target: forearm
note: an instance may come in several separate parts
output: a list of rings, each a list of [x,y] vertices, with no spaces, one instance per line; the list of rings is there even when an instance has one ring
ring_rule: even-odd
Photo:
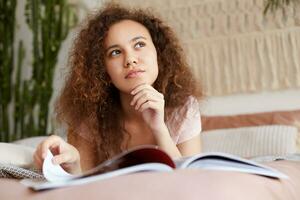
[[[182,156],[176,145],[173,141],[170,135],[167,127],[165,125],[161,130],[157,131],[155,131],[154,135],[158,146],[166,152],[173,158],[179,158]]]
[[[78,167],[73,173],[75,174],[79,174],[84,172],[95,167],[97,164],[97,150],[94,144],[88,141],[82,137],[78,134],[75,134],[71,132],[69,132],[68,135],[68,142],[75,147],[79,152],[80,158],[79,156],[79,161],[80,163]]]

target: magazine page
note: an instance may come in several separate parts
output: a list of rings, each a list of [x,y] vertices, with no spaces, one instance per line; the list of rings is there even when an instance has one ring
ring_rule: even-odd
[[[157,148],[157,146],[148,145],[144,145],[137,148],[133,148],[125,152],[120,154],[98,166],[80,175],[72,175],[68,173],[59,165],[54,165],[51,160],[52,160],[53,156],[50,150],[48,150],[47,155],[44,161],[43,166],[43,174],[47,181],[51,182],[66,181],[73,179],[85,177],[94,175],[101,174],[116,170],[146,163],[160,163],[165,164],[175,169],[175,165],[172,159],[163,151]]]
[[[168,166],[172,168],[176,167],[174,162],[170,156],[165,152],[154,145],[141,145],[143,146],[136,147],[122,153],[109,160],[108,160],[94,168],[86,172],[79,177],[83,177],[92,176],[92,175],[105,173],[132,166],[144,164],[149,163],[160,163]]]
[[[157,146],[148,146],[143,146],[129,150],[101,164],[95,168],[88,171],[80,175],[72,175],[66,172],[62,167],[58,165],[54,165],[51,160],[53,156],[51,152],[49,151],[44,161],[43,166],[43,172],[45,177],[47,181],[38,181],[26,179],[21,181],[23,184],[36,190],[48,189],[67,186],[74,185],[84,184],[92,181],[101,180],[109,178],[126,174],[139,172],[146,171],[172,171],[175,167],[173,160],[163,151],[157,148]]]
[[[177,162],[178,168],[192,168],[218,170],[229,171],[233,171],[247,173],[255,174],[269,177],[274,178],[288,178],[286,175],[270,167],[240,157],[225,153],[216,152],[207,153],[201,154],[196,155]]]
[[[123,175],[140,172],[156,172],[154,171],[161,172],[168,172],[173,171],[173,168],[172,168],[167,165],[159,163],[144,163],[146,164],[137,165],[106,173],[93,176],[83,177],[85,178],[74,179],[66,181],[51,182],[45,181],[38,181],[27,179],[22,179],[21,183],[37,191],[42,190],[58,188],[69,186],[80,185],[111,178]]]
[[[73,179],[77,176],[71,174],[67,172],[59,165],[54,165],[52,162],[53,155],[49,149],[47,152],[46,158],[44,160],[42,168],[43,174],[46,180],[50,182],[66,181],[72,179]]]

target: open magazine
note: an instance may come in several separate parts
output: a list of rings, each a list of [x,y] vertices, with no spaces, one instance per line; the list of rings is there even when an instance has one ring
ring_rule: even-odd
[[[51,160],[53,156],[49,150],[43,164],[43,174],[46,180],[44,181],[39,181],[27,179],[22,180],[21,183],[35,190],[41,190],[68,186],[75,185],[79,185],[95,181],[132,173],[151,171],[170,172],[176,169],[193,168],[199,169],[216,170],[233,171],[254,174],[272,178],[288,178],[286,175],[276,170],[249,160],[244,159],[236,156],[224,153],[204,153],[175,161],[174,162],[167,153],[155,146],[141,146],[124,152],[92,169],[80,175],[73,175],[68,173],[59,165],[54,165]]]

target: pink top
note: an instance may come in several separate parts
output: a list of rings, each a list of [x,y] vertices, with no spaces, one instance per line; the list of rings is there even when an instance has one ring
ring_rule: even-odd
[[[197,99],[191,96],[183,106],[175,110],[166,122],[166,124],[169,130],[171,137],[173,140],[175,144],[179,144],[188,140],[200,134],[201,130],[201,124],[199,106]],[[94,140],[93,135],[89,135],[85,134],[89,131],[87,126],[82,125],[79,130],[78,133],[81,137],[89,142],[93,142]],[[181,115],[185,115],[185,119],[184,117],[183,120],[179,121],[179,116],[183,116]]]
[[[176,145],[184,142],[200,134],[202,127],[201,129],[201,124],[200,113],[199,104],[196,98],[190,96],[184,106],[174,111],[171,117],[168,119],[166,123],[170,133],[171,137]],[[178,117],[182,115],[186,115],[183,121],[179,121]]]

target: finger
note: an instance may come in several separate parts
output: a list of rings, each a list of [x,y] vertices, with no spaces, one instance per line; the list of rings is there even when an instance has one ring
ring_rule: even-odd
[[[54,145],[49,147],[49,149],[53,155],[57,155],[61,153],[61,146],[64,146],[60,143],[56,145]]]
[[[159,105],[157,103],[149,101],[148,101],[143,104],[141,106],[138,111],[141,112],[142,112],[147,109],[159,110]]]
[[[34,153],[33,157],[34,161],[37,166],[41,166],[43,162],[44,159],[42,153],[42,146],[44,141],[40,143],[37,147]]]
[[[145,103],[149,101],[157,103],[159,103],[160,99],[156,99],[158,98],[154,96],[154,97],[150,95],[152,94],[147,93],[145,94],[139,98],[136,102],[135,107],[136,110],[139,110],[140,106]]]
[[[42,147],[42,158],[43,156],[44,160],[47,155],[47,151],[50,150],[53,155],[55,155],[59,154],[59,150],[60,142],[58,141],[53,141],[53,142],[46,145]]]
[[[150,93],[148,91],[144,90],[140,91],[139,93],[135,94],[130,104],[131,105],[135,105],[136,103],[142,96],[147,95],[147,93]]]
[[[38,154],[34,154],[33,157],[34,163],[37,169],[41,169],[42,168],[42,164],[43,162],[39,155]]]
[[[39,144],[36,148],[35,153],[34,151],[34,156],[37,155],[41,157],[42,157],[42,153],[41,148],[43,142],[39,143]]]
[[[150,85],[148,84],[141,84],[139,85],[131,91],[131,94],[134,95],[136,94],[140,91],[146,89],[157,91]]]
[[[59,147],[60,145],[63,141],[60,137],[56,136],[51,136],[45,140],[41,145],[40,150],[42,154],[42,158],[45,158],[47,154],[47,150],[54,149],[55,147]]]
[[[70,154],[66,153],[62,153],[64,154],[60,154],[53,157],[52,160],[53,164],[56,164],[69,163],[71,159],[69,158],[71,158]]]
[[[130,105],[135,105],[139,98],[140,99],[142,96],[146,95],[154,97],[157,101],[161,100],[165,99],[164,98],[163,94],[159,93],[158,91],[154,89],[144,88],[144,89],[139,91],[139,92],[135,94],[131,102],[130,101]]]

